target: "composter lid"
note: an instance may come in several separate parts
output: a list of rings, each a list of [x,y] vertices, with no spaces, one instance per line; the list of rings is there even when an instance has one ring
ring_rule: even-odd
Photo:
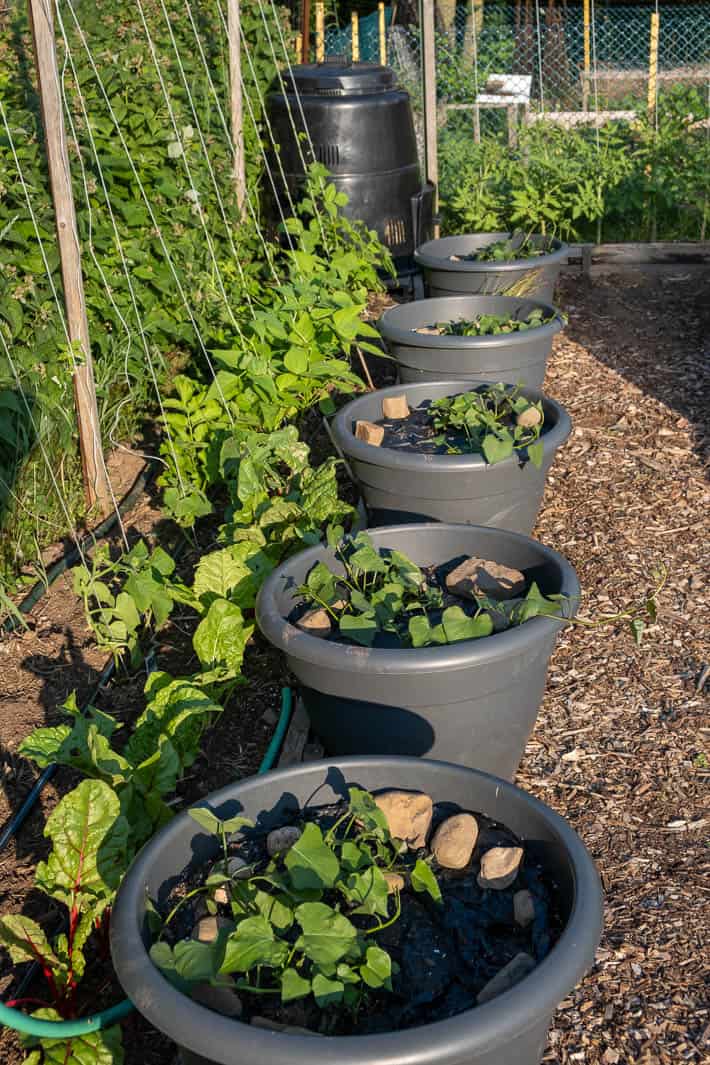
[[[287,91],[293,91],[293,86],[300,94],[332,96],[337,95],[363,95],[383,92],[396,88],[396,76],[394,71],[388,67],[370,63],[345,63],[341,59],[314,64],[295,65],[289,71],[284,73],[284,84]]]

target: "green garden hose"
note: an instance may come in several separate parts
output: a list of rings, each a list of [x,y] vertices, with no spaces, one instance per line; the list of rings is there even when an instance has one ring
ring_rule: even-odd
[[[92,1032],[106,1028],[118,1022],[133,1010],[133,1004],[128,999],[103,1011],[88,1017],[69,1021],[50,1021],[32,1017],[16,1009],[7,1006],[0,1002],[0,1026],[5,1026],[28,1035],[40,1038],[67,1039],[80,1037]],[[289,687],[283,687],[281,694],[281,712],[272,739],[258,770],[258,774],[267,773],[273,766],[290,721],[292,706],[292,696]]]

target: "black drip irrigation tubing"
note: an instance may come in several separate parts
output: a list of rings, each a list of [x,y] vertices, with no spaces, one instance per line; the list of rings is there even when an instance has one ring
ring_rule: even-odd
[[[23,625],[21,614],[28,614],[41,599],[60,576],[79,561],[83,553],[91,548],[97,540],[106,536],[113,529],[119,517],[131,509],[149,482],[158,470],[158,463],[151,461],[145,465],[136,478],[131,488],[116,509],[69,551],[47,569],[45,578],[37,581],[17,607],[18,614],[10,613],[0,624],[0,635],[12,633]]]

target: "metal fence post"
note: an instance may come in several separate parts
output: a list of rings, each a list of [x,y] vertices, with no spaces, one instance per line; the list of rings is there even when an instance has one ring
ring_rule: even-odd
[[[438,157],[437,134],[437,100],[435,42],[435,19],[434,0],[420,0],[420,14],[424,111],[424,141],[426,178],[434,185],[434,213],[438,212]],[[435,224],[434,231],[435,238],[439,238],[439,226]]]

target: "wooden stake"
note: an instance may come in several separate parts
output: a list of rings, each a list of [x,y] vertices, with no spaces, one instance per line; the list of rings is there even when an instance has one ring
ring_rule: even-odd
[[[316,0],[315,9],[315,17],[316,25],[315,29],[316,41],[315,45],[316,49],[316,63],[322,63],[325,59],[325,7],[324,0]]]
[[[97,505],[104,514],[112,508],[112,498],[103,454],[81,265],[81,253],[77,228],[55,46],[53,15],[53,0],[29,0],[30,25],[33,39],[41,109],[61,268],[68,332],[76,363],[73,375],[73,381],[85,495],[88,507]]]
[[[351,35],[352,45],[351,50],[352,58],[352,62],[356,63],[360,61],[359,23],[359,16],[354,10],[351,14]]]
[[[310,8],[310,0],[303,0],[302,13],[302,21],[301,44],[302,49],[301,56],[301,62],[308,65],[310,58],[310,21],[311,17]]]
[[[657,87],[658,57],[659,27],[659,15],[656,11],[651,14],[650,31],[649,59],[648,100],[648,115],[652,117],[656,109]]]
[[[227,0],[230,86],[231,127],[233,146],[233,176],[239,213],[243,218],[246,195],[245,158],[244,148],[241,61],[240,5],[240,0]]]
[[[584,0],[583,5],[584,39],[584,69],[585,75],[589,76],[591,65],[591,38],[590,29],[591,25],[590,14],[590,0]]]
[[[435,19],[434,0],[420,0],[420,14],[422,61],[422,71],[424,106],[424,135],[426,179],[434,185],[434,215],[438,210],[438,164],[436,75],[435,52]],[[439,225],[434,225],[434,238],[439,238]]]
[[[379,49],[380,64],[384,67],[387,63],[386,21],[385,14],[385,3],[381,0],[378,4]]]

